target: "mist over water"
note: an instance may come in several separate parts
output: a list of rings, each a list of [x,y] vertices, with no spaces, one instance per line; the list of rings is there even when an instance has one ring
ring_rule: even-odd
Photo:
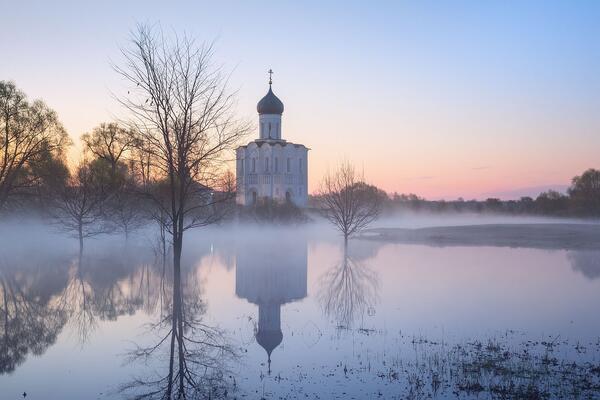
[[[583,224],[595,223],[589,219],[573,218],[563,218],[543,216],[519,215],[513,215],[489,213],[448,212],[440,213],[420,212],[408,211],[400,211],[388,214],[377,220],[371,227],[400,228],[418,228],[429,227],[452,226],[495,224],[528,224],[551,223],[585,223]]]
[[[257,224],[233,224],[190,231],[185,238],[182,266],[182,286],[185,310],[206,325],[217,328],[236,355],[218,366],[231,396],[276,398],[333,397],[348,393],[355,398],[375,397],[398,398],[412,387],[409,360],[437,356],[453,346],[493,340],[512,350],[526,343],[556,342],[555,356],[568,361],[599,363],[600,321],[596,316],[600,297],[600,251],[517,247],[446,247],[352,239],[345,250],[342,239],[321,220],[304,225],[275,227]],[[154,345],[161,337],[161,329],[148,329],[168,314],[171,270],[163,265],[157,233],[150,225],[126,240],[122,235],[109,235],[87,240],[80,256],[78,242],[41,221],[18,219],[0,224],[3,241],[0,256],[2,350],[0,360],[0,385],[3,398],[14,398],[26,391],[29,398],[53,397],[67,399],[125,397],[118,389],[136,379],[157,377],[168,366],[168,357],[161,352],[140,362],[129,362],[131,349]],[[507,223],[544,223],[556,220],[543,218],[512,218],[497,216],[402,214],[378,220],[374,227],[417,227]],[[441,392],[439,398],[452,398],[452,391]],[[137,387],[132,393],[144,392],[145,387]],[[532,344],[531,355],[539,351]]]

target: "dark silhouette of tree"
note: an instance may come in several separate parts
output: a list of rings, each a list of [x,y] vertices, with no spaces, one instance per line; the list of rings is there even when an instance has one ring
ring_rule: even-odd
[[[54,220],[59,227],[79,239],[80,251],[83,249],[84,239],[113,231],[113,227],[107,220],[103,211],[103,206],[107,199],[108,195],[103,183],[103,179],[96,174],[90,163],[81,163],[70,177],[67,185],[62,188],[57,188],[56,198],[53,211],[52,210]]]
[[[33,199],[37,200],[42,208],[46,209],[51,206],[52,196],[56,188],[64,187],[67,183],[69,176],[69,172],[64,153],[57,151],[52,151],[44,144],[44,149],[29,161],[25,173],[34,188],[29,192],[33,197]]]
[[[131,151],[131,157],[130,162],[132,174],[134,175],[134,180],[140,187],[142,191],[146,190],[150,184],[154,181],[155,175],[155,166],[153,165],[154,159],[152,153],[151,146],[147,146],[142,139],[137,135]]]
[[[39,99],[29,104],[25,94],[16,87],[12,82],[0,81],[0,210],[5,206],[10,196],[24,189],[30,188],[37,178],[33,173],[44,171],[36,167],[36,163],[40,163],[53,157],[59,160],[61,152],[71,143],[55,112],[49,108]]]
[[[147,211],[140,195],[141,191],[136,180],[136,163],[133,157],[135,146],[139,141],[133,131],[125,129],[116,123],[102,123],[91,132],[82,135],[81,139],[85,146],[85,151],[91,154],[94,158],[90,165],[91,170],[97,183],[97,187],[103,190],[106,200],[103,204],[104,217],[114,224],[115,228],[123,232],[127,240],[130,233],[142,227],[146,222]]]
[[[535,202],[532,197],[526,196],[520,198],[515,207],[514,210],[517,213],[532,213],[534,212]]]
[[[498,212],[502,211],[502,203],[500,199],[496,198],[489,198],[485,200],[485,207],[486,211],[493,212]]]
[[[588,169],[582,175],[574,177],[571,185],[568,191],[571,201],[572,206],[575,212],[582,215],[600,216],[600,170]]]
[[[125,235],[126,241],[131,233],[144,227],[150,220],[152,215],[151,204],[148,204],[147,198],[141,195],[141,193],[130,175],[125,183],[111,195],[104,208],[108,218],[110,219],[117,229]]]
[[[348,238],[364,229],[378,217],[383,201],[388,196],[374,186],[364,183],[357,175],[353,166],[349,163],[343,163],[336,171],[325,176],[318,194],[320,207],[326,217],[343,235],[346,242]]]
[[[569,205],[569,198],[566,196],[554,190],[550,190],[542,193],[535,199],[535,206],[538,211],[543,214],[563,214],[567,212]]]
[[[116,174],[118,168],[120,163],[124,163],[136,140],[133,133],[120,126],[116,123],[101,123],[98,127],[94,128],[91,133],[86,133],[80,137],[85,146],[85,149],[93,154],[95,158],[103,160],[109,164],[113,174]]]

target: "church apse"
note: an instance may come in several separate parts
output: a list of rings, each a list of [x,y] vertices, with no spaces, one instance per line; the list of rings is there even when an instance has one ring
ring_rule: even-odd
[[[281,309],[283,305],[306,298],[307,292],[307,241],[300,235],[296,235],[292,238],[281,238],[276,245],[265,246],[263,241],[256,240],[246,241],[237,248],[236,265],[236,295],[258,306],[258,325],[255,331],[256,342],[266,351],[269,371],[270,372],[272,352],[283,342],[283,333],[281,329]]]

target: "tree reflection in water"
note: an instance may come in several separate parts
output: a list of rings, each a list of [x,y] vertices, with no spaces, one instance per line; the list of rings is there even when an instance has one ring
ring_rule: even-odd
[[[114,320],[123,315],[132,315],[139,310],[158,315],[158,321],[149,328],[160,334],[161,340],[149,347],[138,347],[128,355],[130,360],[140,360],[163,367],[164,374],[157,373],[147,378],[136,379],[122,387],[123,393],[137,399],[177,399],[203,397],[218,397],[226,393],[224,368],[227,361],[235,356],[222,331],[205,323],[203,319],[206,310],[193,271],[189,271],[183,276],[178,272],[168,279],[166,271],[174,271],[173,267],[164,265],[165,256],[154,257],[149,249],[133,248],[116,249],[112,246],[71,257],[68,251],[32,251],[29,247],[23,252],[6,250],[0,258],[0,374],[10,373],[26,360],[29,354],[41,355],[55,342],[63,327],[67,326],[75,332],[82,346],[90,337],[99,321]]]
[[[320,279],[320,289],[318,293],[318,298],[324,313],[329,318],[335,321],[338,327],[344,329],[350,329],[358,318],[362,319],[367,311],[378,303],[378,295],[377,291],[379,283],[377,274],[358,260],[358,258],[351,256],[349,248],[345,244],[341,262],[324,273]]]
[[[61,309],[65,311],[69,317],[68,324],[77,335],[82,346],[94,331],[99,321],[114,320],[123,315],[132,315],[137,311],[141,309],[149,313],[154,312],[159,296],[159,277],[153,264],[144,258],[145,254],[137,251],[134,256],[126,249],[118,252],[110,251],[98,253],[82,253],[70,263],[67,284],[60,294],[59,301]]]
[[[600,278],[600,251],[596,250],[581,250],[577,251],[569,251],[567,255],[573,269],[573,270],[581,272],[586,278],[591,280],[593,279]]]
[[[97,322],[92,305],[93,301],[93,297],[91,285],[84,277],[82,263],[83,256],[80,251],[79,257],[72,263],[69,273],[69,280],[60,297],[61,308],[67,311],[69,318],[69,324],[76,332],[81,344],[85,343],[97,326]]]
[[[171,287],[170,295],[161,298],[161,312],[157,321],[148,327],[160,338],[150,346],[138,346],[128,354],[128,362],[142,362],[156,367],[150,376],[136,378],[121,387],[121,392],[133,399],[165,399],[216,398],[227,397],[229,386],[226,376],[228,362],[237,357],[236,353],[227,340],[225,333],[218,328],[207,324],[204,320],[206,306],[201,296],[200,288],[190,271],[184,277],[175,269],[172,281],[159,285]]]
[[[26,360],[28,354],[40,355],[56,341],[57,337],[67,320],[67,313],[54,302],[52,298],[55,288],[64,285],[64,276],[61,272],[60,264],[62,260],[52,258],[48,261],[29,258],[29,265],[22,265],[20,269],[12,268],[12,263],[26,258],[16,257],[10,263],[4,258],[0,264],[0,374],[10,373]]]

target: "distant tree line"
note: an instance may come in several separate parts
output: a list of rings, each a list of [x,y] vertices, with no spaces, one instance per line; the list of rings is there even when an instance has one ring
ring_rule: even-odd
[[[595,218],[600,217],[600,170],[588,169],[580,175],[573,178],[566,194],[551,190],[541,193],[536,197],[522,197],[517,200],[503,200],[496,198],[489,198],[485,200],[465,200],[461,198],[454,200],[428,200],[413,194],[388,194],[384,191],[372,185],[363,184],[368,186],[371,193],[378,198],[383,213],[404,210],[430,212],[436,213],[451,212],[496,213],[522,215],[538,215],[545,216]],[[323,192],[309,197],[309,204],[313,207],[317,208],[321,206],[323,199]]]

